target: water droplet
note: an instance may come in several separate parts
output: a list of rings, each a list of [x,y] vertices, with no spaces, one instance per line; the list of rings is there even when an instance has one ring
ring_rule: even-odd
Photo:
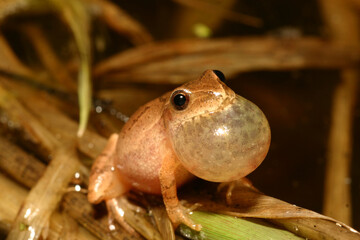
[[[126,122],[128,121],[129,117],[128,117],[120,112],[117,112],[116,114],[116,118],[120,119],[121,121]]]
[[[296,232],[300,230],[299,229],[298,226],[295,226],[294,229]]]
[[[29,217],[31,213],[32,212],[30,208],[28,208],[25,213],[24,217],[25,219]]]
[[[76,172],[74,176],[77,180],[78,179],[81,177],[81,174],[78,172]]]
[[[338,223],[336,223],[336,226],[341,227],[343,227],[342,224]]]
[[[32,240],[35,239],[35,234],[36,236],[35,231],[35,229],[31,226],[29,226],[28,229],[30,231],[30,235],[28,239],[28,240]]]
[[[97,114],[98,113],[101,113],[103,109],[102,108],[101,106],[96,106],[95,110]]]
[[[110,232],[111,231],[115,231],[116,230],[116,226],[114,224],[110,224],[109,227]]]
[[[124,217],[125,212],[124,211],[121,207],[117,206],[115,206],[116,213],[120,215],[122,217]]]
[[[76,192],[80,192],[82,188],[81,187],[80,185],[75,185],[74,189],[75,189]]]

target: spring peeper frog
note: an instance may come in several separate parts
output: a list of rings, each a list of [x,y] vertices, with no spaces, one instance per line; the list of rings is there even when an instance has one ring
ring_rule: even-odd
[[[98,203],[105,199],[109,209],[115,209],[115,218],[122,220],[122,212],[116,212],[116,199],[130,190],[134,189],[153,194],[161,194],[168,214],[174,226],[183,223],[196,230],[200,230],[201,226],[194,223],[188,216],[187,210],[179,202],[177,195],[177,189],[194,176],[213,182],[229,182],[237,180],[245,176],[258,167],[267,154],[270,142],[270,129],[266,118],[262,112],[256,105],[236,94],[223,82],[224,76],[220,71],[206,70],[199,79],[191,81],[142,106],[135,112],[124,126],[119,134],[113,134],[110,138],[106,147],[102,153],[96,160],[93,166],[89,182],[88,200],[92,203]]]

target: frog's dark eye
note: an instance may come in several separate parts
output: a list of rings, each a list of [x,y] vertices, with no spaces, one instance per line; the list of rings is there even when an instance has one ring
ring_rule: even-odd
[[[183,110],[187,107],[189,100],[189,94],[182,90],[178,90],[174,92],[171,97],[171,103],[177,111],[178,110]]]
[[[225,82],[226,80],[225,76],[224,75],[221,71],[217,70],[213,70],[213,71],[222,82]]]

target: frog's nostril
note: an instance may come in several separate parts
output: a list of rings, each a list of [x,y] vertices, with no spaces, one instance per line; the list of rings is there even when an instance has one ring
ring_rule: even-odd
[[[213,71],[222,82],[225,82],[226,80],[225,76],[224,75],[221,71],[217,70],[213,70]]]

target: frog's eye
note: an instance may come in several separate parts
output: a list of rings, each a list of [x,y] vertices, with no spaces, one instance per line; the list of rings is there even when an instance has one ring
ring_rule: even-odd
[[[213,70],[213,71],[222,82],[225,82],[226,80],[225,76],[224,75],[221,71],[217,70]]]
[[[174,92],[171,97],[171,103],[174,107],[175,109],[179,110],[183,110],[187,107],[189,100],[189,94],[182,90],[178,90]]]

